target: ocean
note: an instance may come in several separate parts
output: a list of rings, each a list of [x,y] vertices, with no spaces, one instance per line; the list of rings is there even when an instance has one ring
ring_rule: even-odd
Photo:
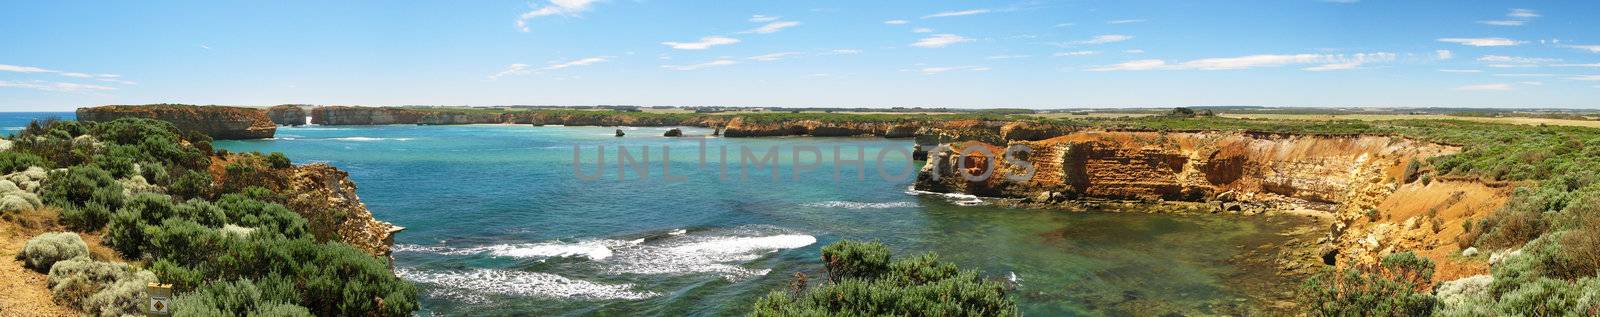
[[[1016,285],[1013,295],[1026,315],[1067,316],[1195,314],[1239,314],[1264,304],[1260,294],[1285,292],[1294,282],[1273,278],[1271,269],[1236,264],[1237,258],[1274,245],[1292,221],[1250,216],[1072,212],[997,207],[968,196],[911,191],[912,180],[885,176],[908,175],[920,167],[901,152],[910,150],[911,140],[872,138],[716,138],[708,129],[683,127],[687,138],[661,137],[666,128],[622,128],[627,137],[613,137],[614,128],[513,125],[413,126],[283,126],[271,140],[217,141],[214,145],[233,151],[284,152],[297,163],[326,162],[350,173],[363,200],[376,217],[407,228],[395,237],[395,272],[422,288],[422,316],[531,315],[535,316],[614,315],[704,316],[743,314],[758,297],[786,288],[796,271],[824,281],[818,249],[841,239],[882,241],[900,257],[935,251],[942,259]],[[757,156],[777,148],[776,163],[740,176],[742,148]],[[648,178],[630,167],[619,181],[618,149],[626,149],[636,161],[648,150]],[[0,113],[1,128],[19,127],[42,114]],[[596,154],[603,146],[607,162],[596,180]],[[729,149],[726,178],[720,167],[721,148]],[[848,160],[863,157],[861,164],[834,161],[835,148]],[[581,156],[575,171],[574,145]]]

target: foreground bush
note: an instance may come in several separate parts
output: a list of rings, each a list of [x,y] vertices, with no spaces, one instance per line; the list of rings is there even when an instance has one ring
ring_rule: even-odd
[[[1425,289],[1432,283],[1434,264],[1429,260],[1409,252],[1391,254],[1383,258],[1379,267],[1362,269],[1331,270],[1323,272],[1306,281],[1301,287],[1301,304],[1309,316],[1427,316],[1432,314],[1437,299]]]
[[[828,263],[830,279],[836,281],[794,294],[777,290],[756,302],[750,316],[1019,316],[1016,305],[1006,294],[1005,286],[1000,283],[981,279],[975,271],[958,269],[954,264],[942,262],[932,253],[888,263],[888,249],[879,243],[860,243],[842,241],[824,248],[825,259]]]
[[[149,300],[145,291],[148,283],[157,282],[156,276],[147,271],[140,271],[122,263],[99,262],[83,257],[56,262],[49,271],[48,280],[52,293],[57,301],[70,305],[91,316],[120,316],[140,313],[138,308]]]
[[[27,241],[22,252],[18,254],[18,258],[24,260],[27,266],[41,272],[48,272],[52,265],[60,261],[81,257],[85,257],[89,255],[86,243],[76,233],[64,232],[52,232],[42,234]]]
[[[260,282],[253,282],[247,279],[225,282],[210,283],[192,292],[185,293],[173,299],[173,316],[272,316],[276,317],[313,316],[308,309],[291,303],[298,300],[298,295],[293,294],[293,285],[288,285],[289,281],[277,277]]]

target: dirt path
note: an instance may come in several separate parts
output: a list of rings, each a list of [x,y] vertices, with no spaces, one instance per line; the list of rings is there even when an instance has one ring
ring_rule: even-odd
[[[0,220],[0,316],[6,317],[37,316],[79,316],[76,310],[55,303],[47,285],[47,276],[23,267],[24,261],[16,260],[16,256],[23,248],[27,240],[42,230],[23,228],[12,222]]]

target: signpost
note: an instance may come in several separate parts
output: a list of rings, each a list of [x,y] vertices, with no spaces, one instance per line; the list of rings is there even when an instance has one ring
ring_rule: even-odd
[[[172,284],[149,283],[147,286],[147,293],[149,296],[149,303],[145,308],[146,316],[171,316],[170,307],[172,295]]]

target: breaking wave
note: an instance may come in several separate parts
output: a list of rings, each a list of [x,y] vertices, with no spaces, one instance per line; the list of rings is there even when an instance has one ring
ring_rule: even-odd
[[[906,188],[905,193],[909,195],[929,195],[940,196],[953,203],[963,206],[974,206],[986,204],[982,199],[975,195],[956,193],[943,193],[917,190],[914,186]]]
[[[826,202],[809,203],[803,204],[804,207],[821,208],[865,209],[909,208],[920,206],[914,202],[878,202],[874,203],[864,202],[840,201],[824,201]]]
[[[423,271],[407,268],[397,268],[396,275],[404,279],[418,283],[431,284],[445,289],[444,296],[461,298],[470,302],[479,302],[487,300],[480,296],[485,293],[490,294],[529,297],[638,300],[659,296],[656,292],[634,290],[634,284],[606,284],[574,279],[547,273],[491,269],[477,269],[462,271]]]

